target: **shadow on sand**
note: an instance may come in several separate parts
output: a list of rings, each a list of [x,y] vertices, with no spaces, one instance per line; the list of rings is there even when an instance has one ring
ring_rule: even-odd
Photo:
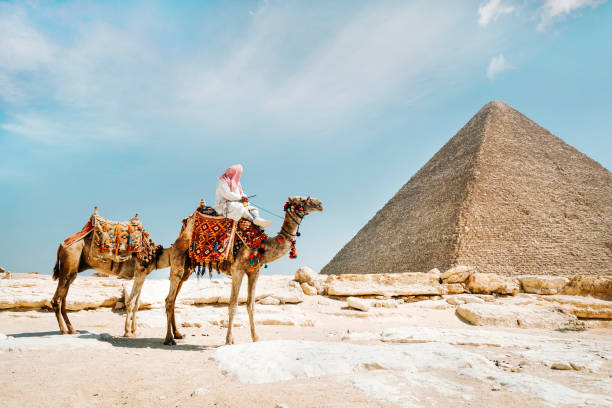
[[[207,345],[179,344],[173,346],[163,345],[163,338],[135,338],[115,337],[107,333],[103,333],[99,334],[90,332],[86,330],[79,330],[77,335],[64,335],[81,339],[92,339],[108,343],[114,347],[140,349],[160,349],[186,351],[198,351],[213,350],[222,345]],[[20,338],[31,338],[53,336],[60,336],[60,331],[48,331],[44,332],[30,332],[10,334],[6,334],[7,337]]]

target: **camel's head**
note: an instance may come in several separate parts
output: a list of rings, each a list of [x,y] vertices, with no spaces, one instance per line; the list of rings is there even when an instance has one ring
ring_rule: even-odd
[[[303,216],[313,212],[318,212],[323,211],[323,204],[319,199],[308,196],[309,197],[297,196],[289,197],[287,203],[289,207],[293,205],[298,211],[301,207],[303,210]],[[287,210],[287,207],[284,209]]]

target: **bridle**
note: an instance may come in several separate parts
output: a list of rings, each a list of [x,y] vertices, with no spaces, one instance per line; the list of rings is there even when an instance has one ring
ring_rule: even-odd
[[[301,236],[299,229],[301,223],[303,219],[308,213],[304,208],[311,200],[310,196],[308,196],[304,205],[292,209],[291,206],[292,205],[289,201],[285,203],[284,210],[291,220],[297,224],[297,230],[295,234],[292,234],[285,229],[283,224],[281,231],[286,237],[290,239]]]

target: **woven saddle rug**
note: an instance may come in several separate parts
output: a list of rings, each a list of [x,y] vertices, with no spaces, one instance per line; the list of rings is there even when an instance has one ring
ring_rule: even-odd
[[[191,261],[197,265],[203,265],[210,264],[227,260],[231,260],[231,250],[236,229],[236,223],[231,219],[221,216],[216,216],[206,215],[197,211],[193,213],[194,220],[194,224],[192,236],[192,244],[189,249],[188,253]]]
[[[89,219],[82,230],[72,235],[65,240],[62,245],[69,246],[82,239],[93,232],[93,236],[91,242],[91,253],[96,257],[116,262],[122,262],[127,260],[134,254],[142,265],[146,266],[151,263],[154,259],[157,248],[147,231],[145,231],[141,223],[136,218],[130,221],[124,222],[120,222],[108,220],[94,213]]]
[[[239,237],[243,244],[252,249],[260,248],[262,243],[267,240],[268,236],[262,229],[254,224],[250,221],[245,219],[240,219],[238,223],[236,231],[236,235]]]

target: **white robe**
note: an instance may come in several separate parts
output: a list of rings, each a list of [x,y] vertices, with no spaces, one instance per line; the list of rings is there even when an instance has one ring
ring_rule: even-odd
[[[217,184],[214,209],[221,215],[236,221],[243,217],[250,220],[254,218],[259,218],[258,209],[251,205],[244,206],[241,200],[242,196],[239,192],[232,192],[227,184],[224,180],[219,180]]]

